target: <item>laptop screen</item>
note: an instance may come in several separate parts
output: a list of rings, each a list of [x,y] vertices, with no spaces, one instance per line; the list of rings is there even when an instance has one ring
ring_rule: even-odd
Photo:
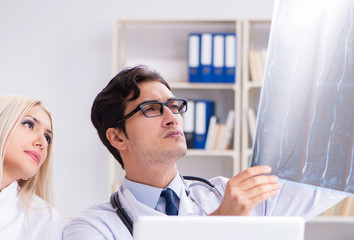
[[[175,240],[179,239],[188,240],[202,239],[205,240],[226,239],[269,240],[304,240],[304,220],[300,217],[251,217],[229,216],[146,216],[137,218],[134,224],[133,236],[134,240],[144,240],[148,239],[161,240]]]

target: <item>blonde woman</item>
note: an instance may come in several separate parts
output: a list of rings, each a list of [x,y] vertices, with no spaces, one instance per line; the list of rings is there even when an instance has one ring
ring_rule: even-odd
[[[52,201],[52,163],[50,157],[53,136],[52,121],[50,113],[40,101],[28,97],[15,95],[9,95],[7,96],[0,96],[0,239],[61,239],[61,221],[57,212],[51,207]]]

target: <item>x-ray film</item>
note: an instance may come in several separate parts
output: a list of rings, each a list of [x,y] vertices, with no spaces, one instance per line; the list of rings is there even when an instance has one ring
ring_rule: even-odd
[[[260,165],[268,165],[272,167],[273,173],[286,180],[312,185],[343,192],[348,195],[354,194],[354,0],[324,1],[314,0],[284,0],[275,2],[264,76],[257,116],[256,132],[251,159],[251,166]]]

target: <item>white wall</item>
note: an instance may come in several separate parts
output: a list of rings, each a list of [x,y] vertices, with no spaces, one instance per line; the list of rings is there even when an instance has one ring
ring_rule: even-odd
[[[41,0],[14,0],[8,1],[0,0],[0,95],[15,93],[35,97],[43,100],[51,111],[54,119],[54,162],[55,200],[58,211],[64,216],[73,216],[95,203],[107,199],[108,154],[99,140],[90,120],[90,110],[92,102],[97,93],[107,84],[111,77],[111,35],[113,20],[117,17],[138,17],[147,18],[170,17],[249,17],[270,18],[272,13],[273,0],[220,0],[216,1],[196,0],[183,0],[177,1],[155,0],[145,1],[139,0],[125,1],[101,0],[97,1],[77,0],[63,0],[59,1]]]

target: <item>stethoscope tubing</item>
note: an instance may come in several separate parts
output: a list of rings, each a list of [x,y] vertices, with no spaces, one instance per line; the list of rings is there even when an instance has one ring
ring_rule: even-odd
[[[202,178],[191,176],[181,176],[183,182],[185,186],[186,194],[187,196],[190,200],[201,208],[203,212],[207,213],[203,206],[191,196],[189,188],[191,187],[193,183],[188,186],[185,184],[184,180],[188,180],[198,182],[200,183],[198,185],[204,186],[208,188],[213,192],[222,200],[223,196],[222,195],[213,184],[212,184],[207,180]],[[118,191],[111,195],[111,197],[110,201],[119,218],[120,218],[123,223],[127,228],[132,235],[133,232],[133,222],[126,212],[124,208],[121,205],[118,194]]]

